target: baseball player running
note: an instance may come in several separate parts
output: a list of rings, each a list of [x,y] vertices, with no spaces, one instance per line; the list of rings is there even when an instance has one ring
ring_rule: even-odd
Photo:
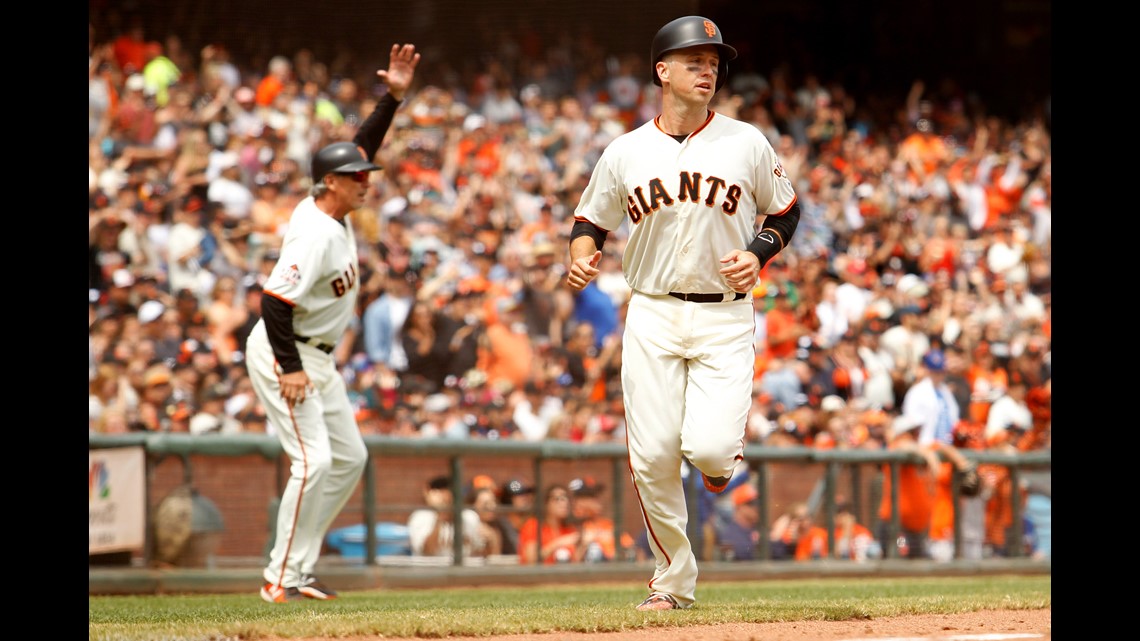
[[[737,55],[710,19],[688,15],[665,24],[654,37],[651,48],[652,80],[662,87],[661,113],[652,121],[613,140],[599,160],[576,208],[570,243],[569,287],[581,291],[597,274],[604,240],[628,216],[630,234],[622,261],[624,275],[632,291],[624,330],[622,375],[630,469],[657,565],[646,597],[637,610],[665,610],[692,606],[698,565],[686,533],[687,513],[681,474],[683,457],[701,471],[707,489],[722,492],[742,455],[754,373],[753,310],[749,296],[764,265],[790,242],[800,217],[796,195],[769,142],[757,128],[709,110],[708,104],[727,79],[727,62]],[[764,214],[762,229],[756,231],[757,214]]]
[[[252,330],[247,343],[247,366],[254,389],[291,463],[290,476],[280,502],[274,545],[263,573],[265,583],[259,592],[264,600],[277,603],[304,598],[333,599],[337,593],[312,576],[326,532],[351,495],[366,464],[367,452],[342,380],[331,353],[353,315],[359,288],[357,248],[349,213],[361,206],[369,185],[369,173],[382,168],[370,161],[378,150],[409,85],[420,58],[413,45],[392,45],[389,68],[376,73],[390,88],[351,142],[336,142],[316,152],[311,169],[313,186],[309,196],[299,203],[292,214],[278,260],[263,288],[262,318]]]

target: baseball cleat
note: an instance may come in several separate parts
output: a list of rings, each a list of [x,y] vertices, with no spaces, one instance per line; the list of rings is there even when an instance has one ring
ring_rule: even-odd
[[[684,609],[676,600],[673,596],[665,593],[653,593],[640,604],[636,606],[636,610],[641,611],[650,611],[679,609]]]
[[[282,603],[290,601],[303,600],[303,596],[297,587],[284,587],[270,583],[266,583],[260,590],[260,595],[262,599],[270,603]]]
[[[702,478],[705,488],[710,492],[718,494],[724,491],[731,477],[710,477],[702,472]]]
[[[338,593],[325,585],[312,575],[304,575],[301,580],[300,586],[297,588],[302,595],[309,598],[323,600],[329,600],[337,598]]]

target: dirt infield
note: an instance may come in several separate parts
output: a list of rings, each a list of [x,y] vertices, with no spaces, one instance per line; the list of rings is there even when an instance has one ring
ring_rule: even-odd
[[[932,641],[968,641],[972,639],[998,641],[1004,639],[1051,640],[1051,609],[982,611],[962,614],[918,615],[835,622],[805,621],[773,623],[734,623],[721,625],[662,628],[656,627],[629,631],[602,633],[566,633],[522,634],[475,637],[447,637],[448,641],[845,641],[849,639],[907,641],[922,639]],[[260,641],[424,641],[420,639],[386,637],[379,636],[290,638],[264,637]]]

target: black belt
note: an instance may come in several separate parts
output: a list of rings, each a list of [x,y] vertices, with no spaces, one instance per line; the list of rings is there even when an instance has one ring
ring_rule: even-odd
[[[690,302],[705,303],[729,302],[725,300],[725,294],[684,293],[674,292],[669,292],[668,295],[681,300]],[[736,301],[743,299],[747,294],[737,292],[731,300]]]
[[[315,338],[298,335],[294,335],[295,340],[298,342],[304,343],[314,347],[328,354],[334,350],[335,346],[321,342]]]

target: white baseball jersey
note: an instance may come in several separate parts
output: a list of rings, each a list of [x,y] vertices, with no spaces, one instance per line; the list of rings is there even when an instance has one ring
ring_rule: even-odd
[[[299,203],[292,215],[280,252],[280,259],[264,286],[264,294],[275,297],[293,306],[293,327],[295,334],[318,339],[333,346],[339,341],[353,316],[359,288],[357,283],[359,271],[357,249],[350,217],[346,215],[343,225],[317,208],[312,196]]]
[[[630,221],[630,234],[623,258],[623,272],[630,287],[643,293],[659,295],[671,292],[700,293],[727,293],[733,290],[719,274],[721,256],[734,249],[745,249],[754,237],[757,214],[784,214],[796,200],[793,187],[769,142],[755,126],[710,111],[708,120],[681,144],[658,127],[657,118],[615,139],[602,153],[574,216],[609,231],[617,230],[626,215]]]
[[[755,319],[751,302],[731,296],[709,302],[679,300],[668,293],[727,294],[734,291],[720,274],[721,258],[733,250],[745,250],[756,235],[756,215],[783,214],[793,206],[797,197],[769,142],[756,127],[710,111],[706,122],[681,142],[663,131],[655,120],[615,139],[602,153],[574,216],[611,232],[628,216],[631,230],[623,255],[623,273],[633,292],[628,305],[622,348],[622,379],[630,469],[656,561],[649,591],[670,594],[685,608],[696,600],[697,557],[687,536],[688,514],[680,471],[685,460],[710,477],[730,477],[742,456],[753,381]]]

